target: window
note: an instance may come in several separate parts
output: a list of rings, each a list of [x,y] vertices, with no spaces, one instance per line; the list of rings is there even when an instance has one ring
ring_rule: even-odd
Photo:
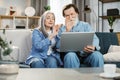
[[[72,3],[72,0],[50,0],[49,5],[50,3],[51,9],[51,11],[55,13],[56,20],[56,24],[62,24],[60,23],[64,24],[64,17],[62,15],[62,11],[63,7],[67,4]]]

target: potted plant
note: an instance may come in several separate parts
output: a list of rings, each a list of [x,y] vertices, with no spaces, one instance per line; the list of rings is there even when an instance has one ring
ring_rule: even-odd
[[[114,16],[109,16],[108,19],[107,19],[110,27],[109,31],[110,29],[110,32],[113,32],[113,24],[116,18],[112,17]]]
[[[44,6],[45,11],[47,11],[51,9],[49,5],[45,5],[47,6]]]
[[[10,40],[9,44],[6,39],[6,37],[5,40],[2,38],[4,35],[5,38],[5,33],[5,29],[3,29],[3,36],[1,34],[0,37],[0,60],[2,60],[2,56],[5,56],[10,55],[11,51],[12,53],[12,48],[8,45],[12,43]]]

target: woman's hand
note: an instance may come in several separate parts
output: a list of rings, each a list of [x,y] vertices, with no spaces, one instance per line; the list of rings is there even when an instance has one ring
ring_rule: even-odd
[[[53,32],[49,37],[50,40],[55,37],[58,33],[59,29],[63,24],[58,24],[54,26],[53,27]]]
[[[54,31],[58,32],[60,28],[60,26],[61,28],[63,24],[58,24],[53,27],[53,31]]]
[[[86,48],[85,46],[83,51],[87,53],[93,53],[91,52],[95,51],[95,46],[89,45],[86,46]]]

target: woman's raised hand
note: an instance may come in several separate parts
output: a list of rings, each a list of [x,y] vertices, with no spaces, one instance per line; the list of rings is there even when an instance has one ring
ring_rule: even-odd
[[[54,26],[53,27],[53,32],[49,37],[50,40],[55,37],[58,33],[59,29],[63,24],[58,24]]]
[[[60,27],[62,27],[63,24],[58,24],[54,26],[53,29],[54,30],[57,32],[58,32]]]

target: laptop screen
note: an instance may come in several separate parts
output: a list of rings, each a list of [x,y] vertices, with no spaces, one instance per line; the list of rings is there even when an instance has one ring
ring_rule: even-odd
[[[93,41],[93,39],[94,33],[92,32],[63,32],[61,36],[60,43],[60,52],[76,51],[80,51],[83,50],[84,47],[88,45],[92,45]]]

